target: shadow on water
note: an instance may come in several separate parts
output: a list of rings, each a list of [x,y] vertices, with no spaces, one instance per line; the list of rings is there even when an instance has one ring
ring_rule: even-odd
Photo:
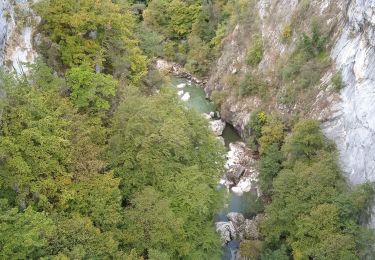
[[[227,146],[229,146],[229,144],[237,141],[240,141],[241,139],[240,135],[238,133],[235,128],[231,125],[227,123],[222,135],[224,139],[226,147]]]

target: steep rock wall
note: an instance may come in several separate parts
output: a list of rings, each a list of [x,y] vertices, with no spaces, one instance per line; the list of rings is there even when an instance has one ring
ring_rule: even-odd
[[[26,0],[18,0],[14,1],[6,0],[0,0],[0,8],[1,12],[0,21],[0,64],[7,68],[9,70],[13,70],[19,73],[27,72],[28,68],[26,64],[34,62],[37,56],[37,54],[33,47],[34,25],[38,23],[39,19],[30,8],[30,3]]]
[[[313,0],[309,1],[287,0],[259,0],[257,4],[257,30],[262,35],[263,47],[263,57],[259,65],[255,68],[250,67],[246,62],[247,51],[251,45],[251,37],[254,31],[249,31],[246,24],[239,23],[235,25],[233,30],[224,38],[221,56],[214,67],[205,89],[210,96],[214,92],[222,92],[227,94],[221,107],[223,118],[234,125],[242,136],[246,136],[248,130],[246,128],[250,114],[263,104],[259,98],[253,96],[240,98],[231,85],[221,80],[227,76],[250,72],[259,75],[271,85],[280,87],[280,65],[290,53],[294,50],[302,32],[310,28],[314,18],[318,18],[325,23],[325,30],[329,31],[332,43],[340,36],[340,32],[345,23],[345,14],[348,0],[331,1],[327,0]],[[293,107],[289,107],[279,102],[276,95],[267,104],[269,110],[277,110],[283,114],[291,114],[296,111],[302,112],[307,116],[316,118],[322,121],[328,121],[335,112],[336,107],[330,104],[339,102],[339,95],[326,89],[319,90],[321,86],[329,84],[333,71],[329,70],[316,88],[316,99],[311,100],[310,109],[306,110],[306,104],[302,102]],[[283,31],[286,26],[297,27],[288,42],[282,39]],[[309,9],[302,14],[303,2],[309,2]]]
[[[301,28],[307,28],[310,17],[319,17],[326,22],[330,31],[330,55],[333,61],[332,67],[328,68],[325,74],[316,87],[316,94],[312,104],[308,109],[304,108],[304,104],[297,104],[291,108],[279,103],[277,98],[268,104],[269,108],[283,114],[291,114],[296,111],[305,109],[302,115],[320,120],[322,124],[322,128],[327,137],[336,142],[338,148],[341,166],[350,184],[355,185],[370,181],[375,181],[375,0],[311,0],[310,13],[299,20]],[[261,105],[262,101],[255,97],[238,98],[238,93],[234,93],[230,85],[219,79],[226,75],[234,75],[240,71],[244,72],[252,70],[263,75],[266,80],[271,83],[277,81],[278,58],[291,52],[298,39],[295,33],[287,46],[281,39],[283,27],[295,18],[303,1],[269,0],[258,0],[259,28],[262,35],[264,50],[263,59],[255,70],[246,65],[245,59],[248,43],[243,40],[250,37],[242,23],[237,24],[224,40],[223,45],[223,52],[214,69],[205,90],[209,95],[216,91],[230,93],[221,107],[223,118],[234,125],[241,132],[243,136],[247,134],[246,126],[249,119],[249,115]],[[331,84],[330,79],[335,71],[341,71],[344,87],[339,93],[320,86]],[[375,228],[375,221],[371,225]]]
[[[341,92],[342,101],[339,103],[340,109],[337,110],[338,114],[330,121],[323,123],[323,128],[328,137],[336,141],[340,154],[341,165],[349,180],[353,184],[363,183],[367,181],[375,181],[375,0],[352,0],[347,10],[347,21],[341,35],[333,49],[331,54],[337,64],[338,69],[342,70],[342,75],[346,86]]]
[[[0,0],[0,65],[2,65],[4,61],[4,56],[6,45],[15,27],[15,25],[13,7],[10,0]]]

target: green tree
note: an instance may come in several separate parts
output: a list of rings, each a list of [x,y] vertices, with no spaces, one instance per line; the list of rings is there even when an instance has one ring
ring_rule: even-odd
[[[282,146],[281,145],[284,140],[284,129],[285,127],[283,123],[280,119],[270,116],[269,116],[265,125],[262,127],[261,132],[261,136],[259,139],[259,143],[260,147],[259,150],[260,154],[263,154],[267,149],[270,145],[276,144],[280,147]]]
[[[244,240],[246,241],[242,241],[240,245],[240,249],[241,257],[245,260],[255,260],[260,258],[262,250],[262,242],[258,240]]]
[[[282,168],[282,163],[283,157],[281,152],[279,149],[278,144],[273,144],[268,146],[264,153],[261,157],[259,163],[259,177],[260,187],[263,193],[269,196],[272,192],[272,184],[274,179],[278,174]]]
[[[140,96],[136,93],[129,93],[118,109],[114,117],[112,127],[112,137],[110,138],[108,152],[109,161],[116,175],[122,179],[120,185],[125,201],[129,202],[137,193],[142,191],[146,186],[152,186],[163,198],[167,200],[174,215],[183,221],[184,242],[189,244],[189,255],[198,259],[208,259],[219,252],[220,244],[217,234],[215,234],[212,220],[220,202],[221,194],[217,192],[216,187],[223,169],[224,150],[222,146],[208,129],[206,121],[194,111],[186,109],[171,90],[164,87],[158,95],[148,97]]]
[[[56,233],[56,228],[51,218],[44,213],[34,211],[30,206],[23,213],[16,208],[10,208],[6,201],[2,199],[0,202],[0,257],[3,259],[25,259],[29,258],[36,259],[49,254],[49,250],[48,252],[49,241]]]
[[[305,159],[310,160],[320,150],[324,147],[325,143],[324,136],[320,131],[320,127],[318,122],[314,120],[302,120],[296,124],[291,135],[286,138],[285,144],[283,147],[283,151],[288,155],[290,163],[292,163],[296,160]]]
[[[359,259],[355,250],[355,239],[349,234],[344,234],[340,232],[338,208],[332,204],[322,204],[312,209],[310,215],[306,216],[301,216],[297,221],[296,241],[292,245],[294,259],[306,259],[310,258],[326,260],[343,259]]]
[[[156,1],[151,1],[144,13],[144,18],[146,23],[158,32],[161,33],[168,38],[178,38],[176,39],[186,38],[191,31],[193,23],[197,18],[200,12],[201,4],[197,1],[193,1],[189,4],[179,0],[154,0]]]
[[[169,206],[170,202],[160,197],[160,194],[150,187],[145,187],[144,190],[136,194],[135,197],[131,202],[131,206],[126,209],[125,213],[126,225],[123,231],[125,242],[131,248],[136,248],[138,252],[147,255],[148,250],[158,250],[167,254],[169,258],[173,259],[188,255],[189,249],[189,243],[184,239],[185,235],[183,227],[183,220],[175,215]]]
[[[290,259],[287,253],[287,250],[285,246],[283,245],[282,244],[281,248],[273,251],[267,248],[263,254],[262,253],[261,260],[288,260]]]
[[[67,170],[71,145],[69,138],[68,126],[70,122],[69,117],[71,107],[66,99],[59,97],[56,82],[59,82],[49,72],[45,75],[41,76],[46,70],[38,71],[44,66],[37,66],[34,76],[30,76],[29,81],[8,81],[4,88],[7,94],[1,119],[0,155],[1,159],[0,168],[2,172],[1,184],[2,188],[10,188],[16,192],[19,205],[24,208],[28,202],[38,204],[43,207],[52,207],[52,201],[56,201],[62,183],[70,179]]]
[[[360,227],[360,216],[367,213],[369,209],[368,201],[372,200],[373,189],[366,186],[350,193],[338,166],[335,152],[330,143],[326,141],[321,132],[317,121],[305,120],[296,124],[292,132],[287,138],[282,150],[286,154],[283,168],[274,179],[272,201],[266,209],[266,218],[262,227],[262,232],[265,236],[266,248],[264,258],[268,255],[267,259],[280,250],[284,244],[290,252],[294,259],[359,259],[359,254],[372,255],[371,250],[367,251],[368,247],[364,247],[361,238],[367,236]],[[351,204],[357,200],[357,207]]]
[[[122,200],[121,193],[119,189],[119,179],[114,178],[112,174],[109,173],[105,174],[96,174],[79,181],[76,181],[65,187],[60,199],[59,210],[64,212],[73,214],[78,213],[91,219],[95,227],[99,228],[103,231],[111,231],[116,230],[117,226],[122,223],[122,211],[121,204]]]
[[[97,258],[103,259],[114,258],[120,258],[124,257],[124,254],[118,250],[118,241],[115,239],[113,231],[105,232],[94,226],[90,218],[82,216],[76,213],[69,216],[62,216],[56,217],[57,225],[57,234],[50,242],[50,247],[52,254],[60,257],[74,259]]]
[[[87,110],[91,110],[95,112],[104,111],[110,109],[110,98],[115,96],[118,83],[112,76],[99,73],[95,73],[92,69],[82,66],[80,67],[75,67],[70,70],[67,75],[68,83],[71,89],[71,93],[70,97],[75,106],[76,106],[80,109]]]
[[[100,1],[90,0],[83,0],[78,2],[74,0],[60,1],[56,0],[48,1],[44,0],[35,5],[39,15],[42,17],[42,25],[46,36],[51,41],[59,45],[60,53],[57,58],[60,58],[65,68],[69,68],[82,65],[89,65],[91,69],[95,67],[98,69],[103,68],[105,72],[112,74],[117,78],[124,76],[130,79],[134,83],[138,82],[147,70],[147,59],[141,54],[135,34],[135,21],[131,13],[125,6],[117,4],[109,0]]]

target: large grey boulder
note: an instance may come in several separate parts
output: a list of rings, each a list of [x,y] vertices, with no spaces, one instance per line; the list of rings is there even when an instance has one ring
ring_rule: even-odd
[[[235,165],[229,169],[226,174],[227,179],[235,185],[237,185],[240,180],[246,169],[246,168],[241,165]]]
[[[224,121],[220,120],[214,120],[210,121],[210,127],[213,132],[216,136],[221,136],[225,128],[226,124]]]
[[[223,246],[236,238],[236,230],[232,222],[228,221],[230,222],[216,222],[216,231],[219,233],[221,241]]]
[[[243,193],[248,192],[253,188],[257,190],[259,196],[258,180],[257,161],[254,157],[253,153],[247,146],[244,142],[237,142],[229,144],[229,150],[227,154],[227,159],[225,167],[227,171],[226,172],[220,182],[223,185],[238,195],[242,195]]]
[[[262,214],[258,215],[252,219],[247,219],[240,213],[235,212],[231,212],[227,214],[228,222],[216,222],[216,231],[220,234],[223,245],[230,241],[235,240],[241,241],[246,240],[259,240],[261,237],[259,229],[259,226],[264,218]]]

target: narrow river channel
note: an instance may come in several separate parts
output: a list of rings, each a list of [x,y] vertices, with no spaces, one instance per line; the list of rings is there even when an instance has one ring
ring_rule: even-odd
[[[218,110],[214,103],[206,99],[206,95],[203,89],[199,86],[184,78],[171,77],[171,83],[176,89],[180,97],[186,104],[190,108],[195,110],[202,115],[204,113],[209,114]],[[227,204],[223,205],[222,210],[217,215],[214,222],[224,221],[228,221],[227,216],[226,218],[227,213],[232,212],[242,213],[244,216],[249,218],[254,216],[251,209],[257,196],[250,192],[246,192],[241,195],[236,194],[230,191],[223,186],[221,187],[227,191],[227,198],[228,196]],[[233,143],[241,140],[240,136],[232,126],[227,123],[222,135],[224,139],[225,144],[228,149],[230,143]],[[235,259],[235,254],[239,247],[239,241],[233,240],[226,244],[223,248],[223,260],[231,260]]]

